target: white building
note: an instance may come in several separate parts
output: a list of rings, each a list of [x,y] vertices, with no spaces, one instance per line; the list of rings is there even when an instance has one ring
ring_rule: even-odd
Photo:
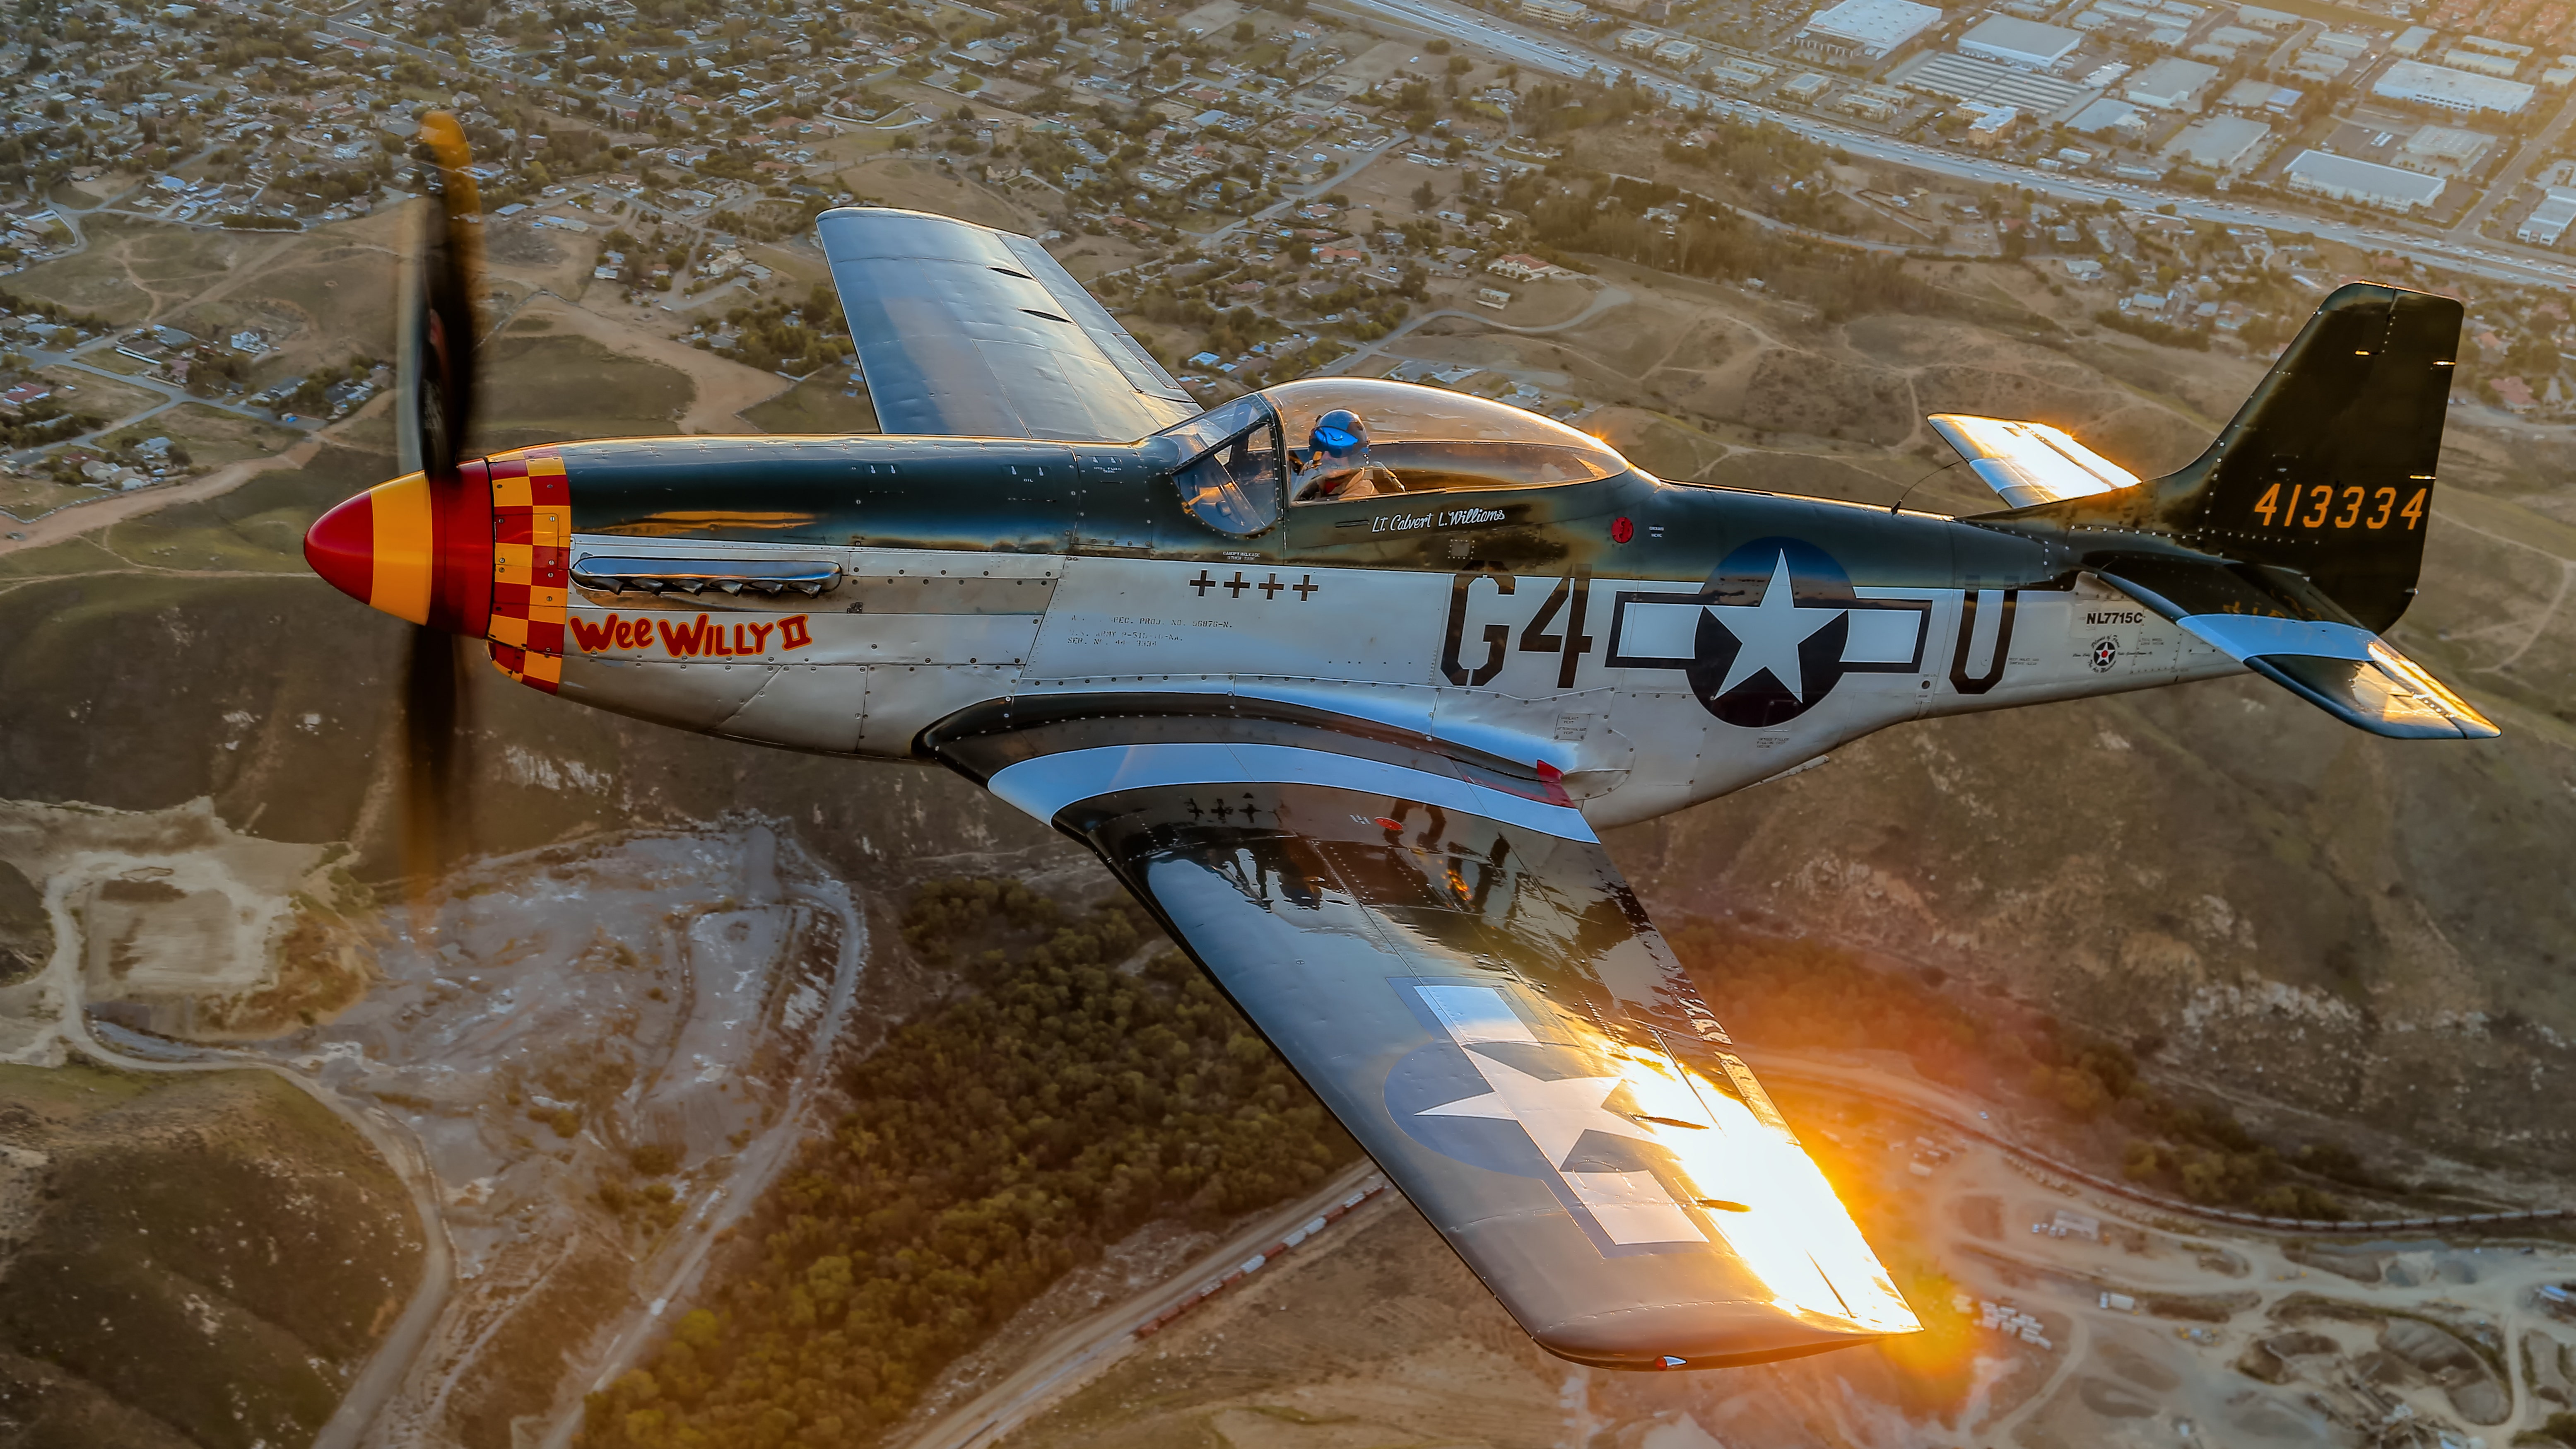
[[[1961,54],[2032,70],[2047,71],[2073,53],[2083,40],[2079,31],[2006,16],[1995,16],[1980,23],[1960,38],[1957,48]]]
[[[2303,93],[2293,88],[2276,86],[2265,80],[2247,79],[2236,82],[2219,99],[2219,104],[2232,109],[2247,110],[2261,109],[2284,114],[2296,107],[2303,98]]]
[[[1587,7],[1572,0],[1521,0],[1520,10],[1523,17],[1561,26],[1569,27],[1585,22],[1591,13]]]
[[[2110,135],[2134,140],[2148,129],[2147,117],[2135,107],[2123,101],[2105,98],[2088,103],[2067,122],[2069,129],[2088,135]]]
[[[2130,79],[2123,92],[2126,99],[2141,105],[2167,111],[2197,111],[2203,95],[2221,74],[2217,68],[2201,62],[2165,57],[2147,66]]]
[[[2509,115],[2524,111],[2536,93],[2530,84],[2484,76],[2413,60],[2399,60],[2392,63],[2373,86],[2373,94],[2384,99],[2428,106],[2460,113],[2492,112]]]
[[[2576,223],[2576,189],[2546,188],[2543,200],[2517,228],[2516,239],[2530,245],[2555,246],[2572,223]]]
[[[2228,175],[2248,169],[2260,157],[2263,144],[2270,134],[2269,125],[2241,116],[2223,115],[2196,119],[2161,148],[2161,155]]]
[[[1769,81],[1777,68],[1731,56],[1720,56],[1713,61],[1705,74],[1706,82],[1714,88],[1740,92],[1750,91]]]
[[[1942,12],[1938,8],[1908,0],[1844,0],[1813,15],[1795,37],[1796,47],[1837,58],[1877,59],[1886,56],[1940,21]]]
[[[2509,79],[2516,75],[2522,64],[2521,58],[2497,55],[2483,49],[2460,46],[2449,49],[2442,57],[2443,63],[2448,67],[2473,71],[2485,75]]]
[[[2464,172],[2474,168],[2492,148],[2496,138],[2474,130],[2427,124],[2419,129],[2400,148],[2401,163],[2412,169]]]
[[[2338,200],[2408,213],[2432,205],[2440,196],[2445,183],[2439,178],[2312,149],[2303,152],[2284,169],[2284,180],[2291,189]]]
[[[1808,72],[1802,74],[1780,87],[1780,94],[1785,98],[1800,104],[1813,104],[1831,87],[1831,78],[1818,73]]]

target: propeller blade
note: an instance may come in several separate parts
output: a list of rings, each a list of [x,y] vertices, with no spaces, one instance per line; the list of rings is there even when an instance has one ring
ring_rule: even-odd
[[[444,872],[458,843],[456,812],[463,682],[454,637],[426,627],[413,628],[404,681],[405,790],[403,808],[402,870],[415,899]]]
[[[397,427],[404,469],[425,472],[433,481],[452,477],[463,452],[474,411],[476,374],[474,355],[479,329],[474,304],[480,281],[480,227],[467,219],[479,215],[479,192],[468,170],[473,160],[461,125],[451,113],[436,110],[422,117],[419,152],[427,185],[406,273],[400,360],[402,367],[403,410]]]
[[[398,467],[421,473],[432,492],[466,486],[457,474],[474,416],[480,256],[479,197],[464,129],[453,114],[439,110],[423,116],[417,152],[426,182],[400,284]],[[465,682],[456,639],[428,626],[414,629],[405,673],[405,771],[403,871],[416,897],[441,875],[462,847]]]

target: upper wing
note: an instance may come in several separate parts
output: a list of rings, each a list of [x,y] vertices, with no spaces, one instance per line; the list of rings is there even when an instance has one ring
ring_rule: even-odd
[[[2061,429],[2044,424],[1957,414],[1929,415],[1926,420],[1969,464],[1972,470],[2013,508],[2120,490],[2137,485],[2140,478],[2090,450]]]
[[[1082,442],[1132,442],[1201,411],[1173,379],[1036,241],[951,218],[895,209],[845,208],[822,213],[817,228],[881,425],[886,433],[1036,438]]]
[[[2375,633],[2362,627],[2306,579],[2283,569],[2165,557],[2112,559],[2099,568],[2103,577],[2202,640],[2349,724],[2384,737],[2421,739],[2494,738],[2501,731],[2473,706]]]
[[[1401,733],[1232,697],[1194,706],[1167,695],[1018,700],[951,720],[930,733],[933,750],[1013,803],[1085,841],[1154,909],[1539,1344],[1571,1360],[1617,1368],[1711,1367],[1812,1353],[1919,1326],[1841,1204],[1739,1057],[1571,802],[1538,772]]]

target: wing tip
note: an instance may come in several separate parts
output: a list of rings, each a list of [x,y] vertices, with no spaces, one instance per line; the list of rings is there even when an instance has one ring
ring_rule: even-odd
[[[1708,1305],[1685,1308],[1634,1309],[1579,1317],[1528,1329],[1534,1342],[1554,1356],[1591,1367],[1642,1372],[1741,1367],[1806,1357],[1873,1342],[1896,1335],[1868,1328],[1827,1326],[1801,1320],[1767,1309],[1712,1312]]]

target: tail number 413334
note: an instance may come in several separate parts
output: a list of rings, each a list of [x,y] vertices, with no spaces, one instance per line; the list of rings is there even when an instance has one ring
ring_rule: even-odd
[[[2430,488],[2416,485],[2400,503],[2401,489],[2389,486],[2370,488],[2358,485],[2274,483],[2253,504],[2252,511],[2266,527],[2314,529],[2384,529],[2397,522],[2409,531],[2421,526]]]

